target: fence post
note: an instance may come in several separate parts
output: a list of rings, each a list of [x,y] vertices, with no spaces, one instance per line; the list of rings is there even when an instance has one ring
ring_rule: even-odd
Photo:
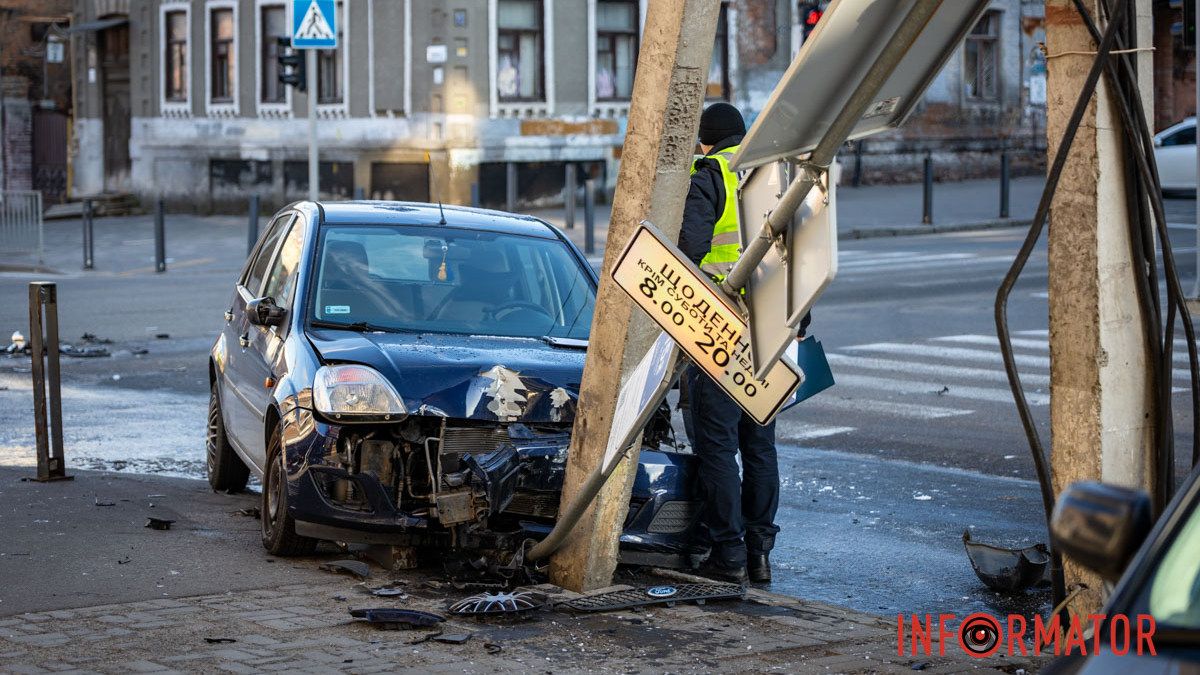
[[[506,162],[506,210],[513,213],[516,209],[516,205],[518,192],[518,178],[517,167],[514,162]]]
[[[165,202],[163,198],[159,197],[156,202],[154,229],[155,243],[155,250],[156,272],[161,273],[166,272],[167,268],[165,250]]]
[[[1000,186],[1000,209],[999,218],[1010,218],[1010,164],[1008,151],[1004,151],[1001,155]]]
[[[251,253],[256,245],[259,233],[258,230],[258,223],[260,211],[260,196],[256,193],[249,197],[247,256]]]
[[[595,252],[594,230],[595,220],[595,179],[588,177],[585,181],[585,193],[584,216],[585,238],[584,253],[592,256]]]
[[[923,163],[924,169],[923,210],[922,222],[925,224],[932,224],[933,192],[933,166],[931,154],[927,153]]]
[[[576,164],[568,162],[565,167],[564,193],[565,225],[566,229],[573,229],[575,222],[576,200]]]
[[[31,282],[29,286],[29,335],[31,354],[31,371],[34,399],[34,412],[38,481],[68,480],[73,477],[66,476],[62,434],[60,364],[56,284],[52,282]],[[47,383],[50,390],[47,397]]]
[[[93,269],[94,258],[93,235],[93,204],[91,199],[85,199],[83,202],[82,223],[83,231],[83,269],[88,270]]]
[[[862,182],[862,162],[863,146],[866,140],[860,139],[855,141],[854,158],[854,168],[852,182],[852,187],[860,187]]]

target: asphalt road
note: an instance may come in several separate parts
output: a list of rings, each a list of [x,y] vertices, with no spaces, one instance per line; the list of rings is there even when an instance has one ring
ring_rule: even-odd
[[[1002,598],[983,590],[967,565],[960,538],[966,528],[978,539],[1012,546],[1046,540],[1032,464],[1001,366],[992,318],[993,295],[1025,232],[1018,229],[842,242],[839,276],[815,309],[812,330],[828,351],[838,386],[785,414],[778,423],[783,488],[775,590],[882,614],[988,609],[999,612],[1044,610],[1045,591],[1021,598]],[[231,232],[180,233],[172,247],[173,267],[166,275],[146,274],[142,240],[108,242],[140,251],[123,257],[115,249],[101,270],[58,275],[64,341],[90,332],[112,340],[113,357],[64,361],[67,454],[74,466],[196,476],[202,473],[203,422],[207,385],[204,356],[219,327],[245,243],[231,234],[240,224],[230,220]],[[1045,246],[1036,253],[1010,302],[1010,322],[1027,392],[1046,440],[1048,372]],[[0,464],[32,463],[27,359],[0,358]],[[0,333],[27,326],[25,290],[30,274],[4,273],[0,275]],[[1195,270],[1195,234],[1185,226],[1170,230],[1186,290]],[[1190,418],[1186,394],[1175,395],[1176,446],[1191,451]],[[1169,200],[1168,220],[1183,225],[1194,220],[1194,201]],[[1176,387],[1186,386],[1185,374],[1177,374]]]

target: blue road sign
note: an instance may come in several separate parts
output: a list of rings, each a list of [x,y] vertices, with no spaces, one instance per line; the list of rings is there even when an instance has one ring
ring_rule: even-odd
[[[336,49],[338,40],[336,4],[335,0],[292,0],[292,47],[300,48]]]

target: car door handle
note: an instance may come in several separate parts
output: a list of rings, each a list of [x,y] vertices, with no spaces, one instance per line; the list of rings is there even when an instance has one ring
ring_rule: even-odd
[[[231,323],[233,319],[233,313],[231,309],[227,309],[224,313],[224,318],[227,323]]]
[[[239,344],[244,348],[249,348],[251,344],[249,333],[248,332],[242,334],[239,339]]]

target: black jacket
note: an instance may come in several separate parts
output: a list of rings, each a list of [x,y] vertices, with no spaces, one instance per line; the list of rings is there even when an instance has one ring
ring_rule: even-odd
[[[689,190],[685,204],[679,242],[679,249],[697,265],[710,250],[714,226],[724,209],[726,197],[724,183],[719,164],[714,160],[703,158],[696,161],[696,172],[692,175]],[[736,135],[722,140],[715,144],[709,154],[714,154],[740,143],[743,137]]]

